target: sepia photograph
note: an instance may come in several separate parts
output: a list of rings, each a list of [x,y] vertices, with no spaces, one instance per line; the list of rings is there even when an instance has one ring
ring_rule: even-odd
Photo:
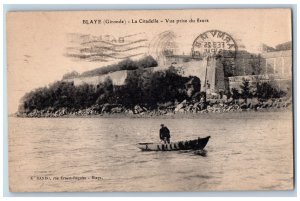
[[[294,186],[293,61],[292,10],[288,8],[247,9],[108,10],[90,11],[11,11],[6,14],[8,120],[8,166],[10,192],[193,192],[216,191],[262,191],[293,190]]]

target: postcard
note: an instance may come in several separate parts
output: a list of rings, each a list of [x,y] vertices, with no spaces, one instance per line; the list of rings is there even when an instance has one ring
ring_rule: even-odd
[[[221,191],[291,190],[294,186],[293,107],[293,85],[292,14],[290,9],[285,8],[263,9],[194,9],[172,10],[128,10],[7,12],[7,74],[9,146],[9,191],[14,192],[188,192]]]

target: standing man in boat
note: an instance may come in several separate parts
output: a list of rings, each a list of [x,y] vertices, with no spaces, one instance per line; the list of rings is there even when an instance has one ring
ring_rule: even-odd
[[[170,132],[168,128],[163,124],[161,124],[161,128],[159,134],[160,134],[160,138],[163,142],[164,140],[165,145],[166,143],[170,144],[170,139],[171,135],[170,137]]]

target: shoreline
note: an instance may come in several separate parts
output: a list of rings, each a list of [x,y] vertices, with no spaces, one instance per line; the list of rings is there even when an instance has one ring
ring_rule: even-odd
[[[15,114],[9,116],[9,117],[24,118],[29,119],[34,118],[54,119],[61,118],[65,119],[72,118],[108,118],[106,119],[113,118],[121,118],[144,119],[149,119],[153,118],[158,119],[191,119],[214,118],[219,118],[221,119],[226,116],[235,116],[239,117],[243,116],[244,118],[250,115],[249,118],[254,117],[253,114],[255,114],[257,119],[259,116],[263,116],[268,113],[288,114],[289,113],[293,114],[293,108],[263,108],[258,110],[244,110],[224,112],[219,112],[197,113],[188,112],[182,113],[171,113],[163,114],[157,115],[159,114],[153,115],[148,113],[140,114],[117,113],[92,114],[88,115],[81,115],[67,114],[60,116],[48,116],[50,117],[42,116],[35,116],[31,117],[27,116],[19,116]]]
[[[74,109],[66,107],[56,108],[48,107],[50,108],[44,108],[40,110],[35,109],[25,112],[16,112],[13,116],[24,118],[109,118],[113,117],[120,118],[200,118],[204,116],[210,116],[213,114],[219,114],[214,116],[224,116],[221,114],[236,113],[244,113],[246,114],[250,112],[254,113],[284,111],[293,111],[292,99],[269,99],[264,101],[260,101],[256,98],[251,99],[242,99],[232,100],[212,99],[206,102],[201,101],[189,101],[185,100],[180,103],[170,103],[162,105],[154,109],[150,109],[142,105],[137,104],[129,109],[122,105],[114,104],[108,104],[108,103],[101,105],[96,104],[84,109]]]

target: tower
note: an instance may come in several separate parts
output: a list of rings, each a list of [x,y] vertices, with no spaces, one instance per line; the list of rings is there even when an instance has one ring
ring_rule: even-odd
[[[215,57],[207,57],[206,60],[207,58],[206,72],[204,84],[205,90],[208,95],[211,94],[219,94],[223,93],[227,91],[227,85],[226,79],[224,75],[224,69],[223,65],[221,61]]]

